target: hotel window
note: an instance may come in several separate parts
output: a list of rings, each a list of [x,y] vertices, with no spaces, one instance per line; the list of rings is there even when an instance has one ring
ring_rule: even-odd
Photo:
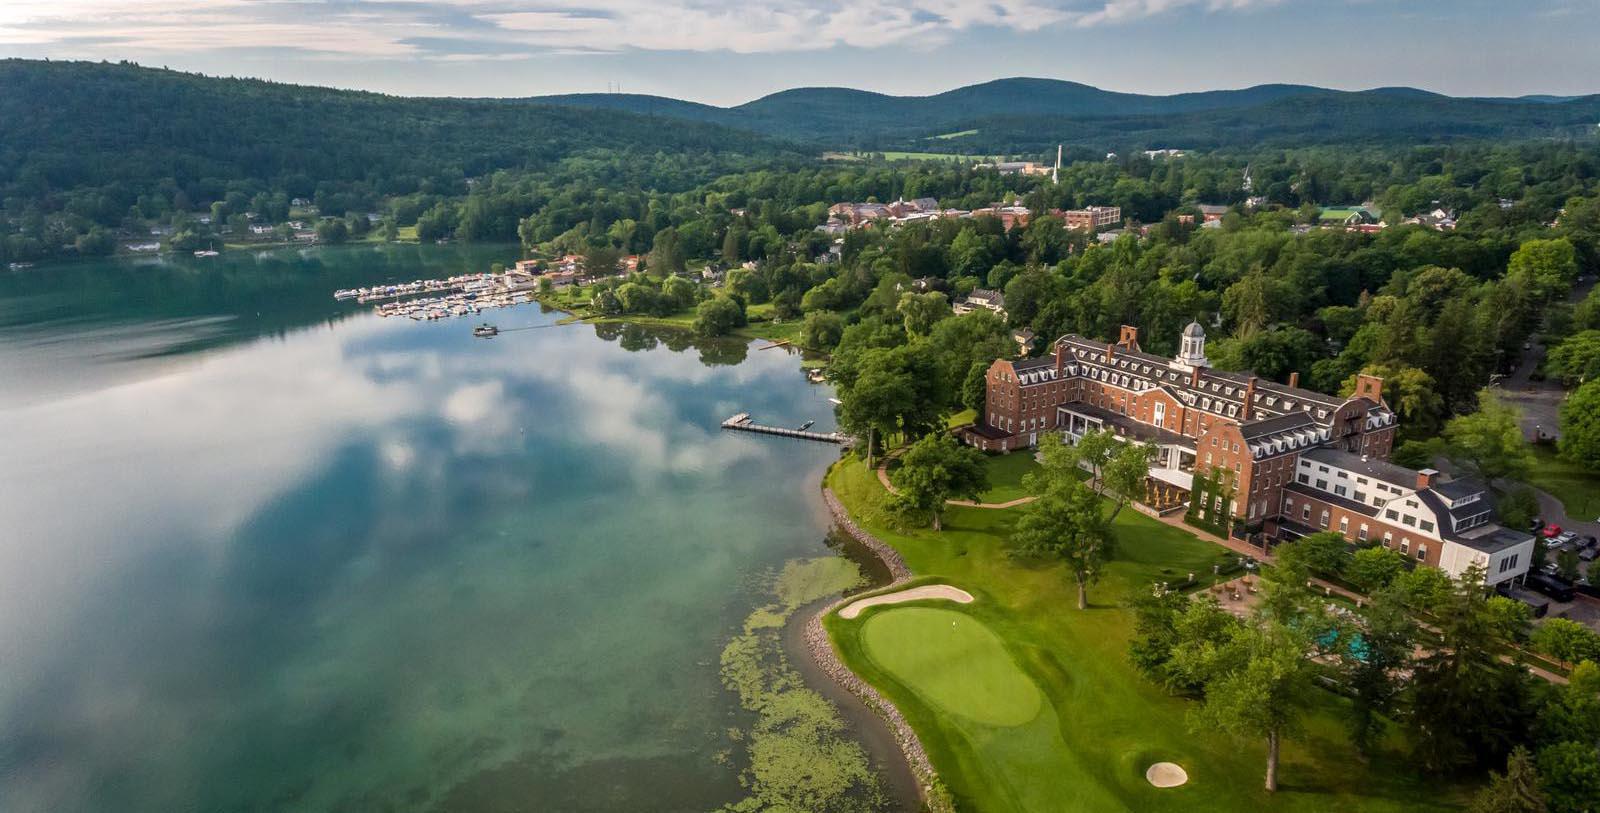
[[[1402,521],[1404,525],[1411,526],[1416,526],[1416,518],[1410,515],[1402,516]]]
[[[1346,496],[1347,492],[1346,486],[1342,485],[1335,485],[1334,489],[1334,493],[1339,496]]]
[[[1426,560],[1427,549],[1425,545],[1419,544],[1416,551],[1416,558],[1419,560]]]
[[[1385,513],[1386,518],[1393,520],[1397,520],[1399,516],[1398,512],[1394,509],[1387,509]]]
[[[1392,546],[1393,540],[1391,532],[1385,531],[1383,534],[1383,544],[1387,547]]]
[[[1310,519],[1311,511],[1311,504],[1307,504],[1302,507],[1302,520],[1308,521]]]
[[[1399,549],[1402,554],[1406,554],[1409,553],[1409,538],[1405,537],[1402,537],[1399,545]]]
[[[1297,477],[1298,482],[1305,484],[1309,484],[1310,480],[1309,475],[1301,473]]]
[[[1325,530],[1329,528],[1329,511],[1325,509],[1320,512],[1320,527]]]
[[[1369,532],[1368,526],[1366,523],[1362,523],[1359,528],[1358,535],[1358,539],[1363,541],[1367,540]]]
[[[1357,477],[1356,482],[1361,485],[1367,485],[1369,482],[1367,478],[1363,477]]]
[[[1363,492],[1358,490],[1354,492],[1353,497],[1356,501],[1361,502],[1366,502],[1366,494]]]
[[[1433,522],[1426,520],[1420,520],[1420,526],[1422,530],[1432,532],[1435,527]]]
[[[1348,517],[1341,517],[1339,524],[1339,530],[1342,535],[1348,533],[1348,526],[1349,524]]]
[[[1327,490],[1327,481],[1323,479],[1318,479],[1316,482],[1316,488],[1320,490]]]

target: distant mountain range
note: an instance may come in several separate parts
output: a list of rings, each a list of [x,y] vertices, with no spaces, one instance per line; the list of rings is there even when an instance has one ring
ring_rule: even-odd
[[[631,94],[580,94],[534,97],[525,101],[564,106],[613,110],[712,124],[835,148],[895,148],[955,152],[1027,151],[1059,143],[1109,148],[1154,147],[1201,147],[1348,142],[1427,142],[1482,138],[1573,138],[1593,135],[1600,118],[1600,96],[1526,96],[1519,98],[1458,98],[1406,87],[1348,91],[1284,84],[1159,96],[1113,92],[1078,83],[1051,79],[1014,78],[991,81],[927,96],[895,96],[843,88],[797,88],[726,108],[662,97]]]

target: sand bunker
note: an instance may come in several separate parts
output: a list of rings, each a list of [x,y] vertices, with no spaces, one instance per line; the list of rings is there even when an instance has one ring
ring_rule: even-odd
[[[1186,783],[1188,779],[1186,772],[1182,767],[1174,763],[1166,762],[1158,762],[1148,768],[1145,775],[1148,782],[1156,788],[1170,788],[1180,786]]]
[[[872,606],[893,604],[928,599],[942,599],[964,604],[972,603],[975,599],[972,595],[961,589],[945,584],[937,584],[914,587],[898,592],[868,597],[853,602],[838,611],[841,618],[854,619],[864,610]]]

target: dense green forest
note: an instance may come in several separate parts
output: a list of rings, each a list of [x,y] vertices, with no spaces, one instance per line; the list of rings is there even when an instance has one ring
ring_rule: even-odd
[[[539,98],[535,101],[720,124],[834,149],[959,151],[967,153],[1043,153],[1062,143],[1100,152],[1169,147],[1189,149],[1367,143],[1393,145],[1487,139],[1594,137],[1600,110],[1600,96],[1553,100],[1454,98],[1404,87],[1351,92],[1296,85],[1265,85],[1244,89],[1155,96],[1112,92],[1061,80],[1017,78],[993,81],[923,97],[901,97],[844,88],[803,88],[780,92],[728,109],[658,97],[615,94],[582,94]]]
[[[146,223],[169,223],[173,216],[207,210],[215,201],[227,202],[226,212],[275,211],[286,220],[287,200],[316,199],[332,213],[376,211],[393,196],[464,196],[471,180],[500,169],[538,173],[565,159],[599,155],[610,172],[594,181],[682,190],[740,166],[738,156],[760,156],[765,166],[781,159],[780,149],[759,136],[709,125],[679,123],[669,127],[633,114],[491,100],[415,99],[239,79],[219,79],[130,65],[2,60],[0,72],[0,259],[30,260],[79,249],[103,254],[115,247],[116,230],[137,234]]]

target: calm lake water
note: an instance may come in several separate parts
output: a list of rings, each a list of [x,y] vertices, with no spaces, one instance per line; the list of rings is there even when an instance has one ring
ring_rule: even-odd
[[[837,450],[818,444],[719,431],[721,419],[744,410],[773,423],[834,428],[828,390],[807,384],[795,356],[738,342],[701,348],[639,329],[558,326],[535,305],[488,313],[506,334],[475,340],[469,318],[428,323],[374,317],[366,307],[332,301],[335,287],[481,270],[515,256],[512,247],[348,247],[53,266],[0,275],[0,811],[704,810],[738,798],[738,754],[726,732],[745,720],[718,680],[718,652],[763,595],[765,575],[789,558],[828,554],[818,478]]]

